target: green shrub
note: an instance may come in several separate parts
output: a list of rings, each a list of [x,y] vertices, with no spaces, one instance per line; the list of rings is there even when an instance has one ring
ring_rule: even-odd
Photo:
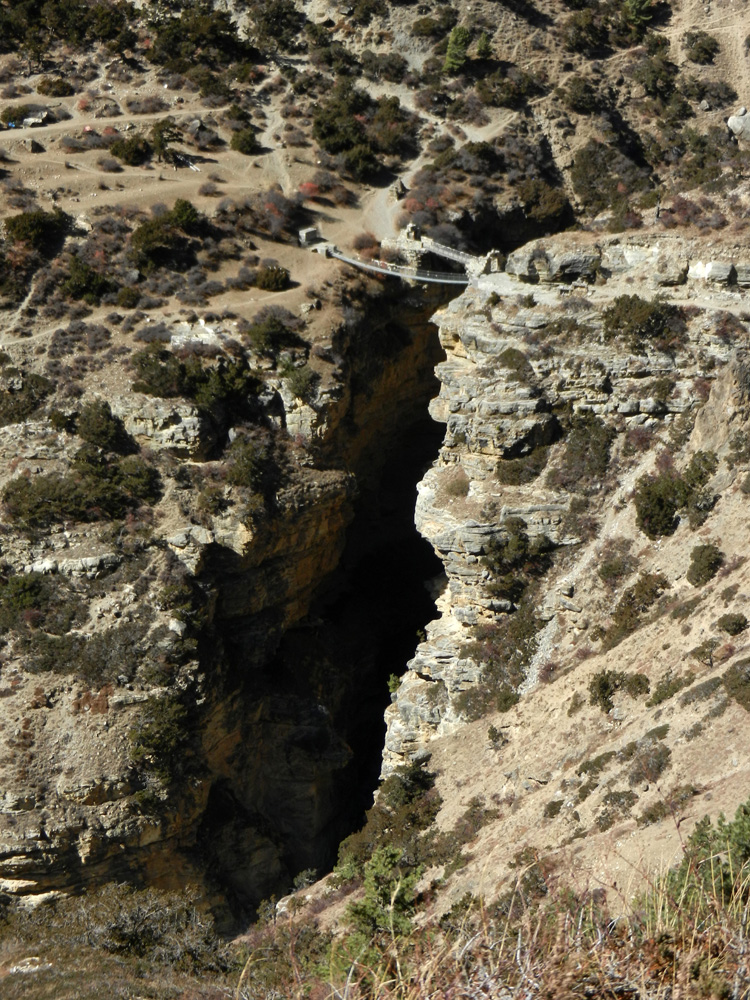
[[[603,328],[606,339],[623,338],[632,349],[642,352],[649,344],[659,350],[666,351],[683,343],[686,327],[681,309],[658,298],[648,301],[635,294],[625,294],[615,298],[612,304],[603,311]]]
[[[507,485],[523,485],[533,481],[541,474],[547,463],[549,455],[549,446],[538,446],[526,455],[512,459],[500,459],[495,465],[495,477],[500,484]]]
[[[146,768],[165,784],[169,784],[184,774],[189,767],[188,752],[190,748],[191,736],[188,713],[184,705],[174,697],[154,698],[147,700],[136,723],[130,732],[131,756],[134,762]]]
[[[47,256],[53,255],[72,222],[71,218],[58,207],[51,212],[37,209],[6,218],[4,224],[7,237],[10,241],[25,243],[35,250]]]
[[[625,155],[614,143],[608,144],[592,139],[575,153],[571,175],[571,180],[576,194],[590,212],[596,213],[608,208],[619,210],[623,204],[628,205],[638,193],[648,190],[650,186],[649,172],[644,166]]]
[[[507,347],[497,356],[496,361],[497,366],[507,370],[514,381],[525,382],[530,382],[534,375],[534,371],[526,355],[521,351],[516,348]],[[524,303],[524,307],[533,307],[534,303],[533,294],[528,302]]]
[[[551,819],[558,816],[562,808],[564,799],[559,798],[548,801],[545,806],[543,812],[544,818]]]
[[[280,266],[273,265],[261,267],[257,273],[256,282],[257,287],[263,290],[272,291],[281,291],[287,288],[289,284],[290,275],[287,269]]]
[[[254,351],[270,357],[275,357],[279,350],[285,347],[301,346],[302,342],[298,334],[280,318],[274,315],[269,315],[252,323],[245,333],[251,344]]]
[[[614,706],[613,697],[616,692],[622,689],[633,699],[648,693],[649,689],[649,682],[647,677],[641,673],[629,674],[624,672],[607,669],[603,669],[592,676],[589,683],[589,703],[600,707],[603,712],[608,713]]]
[[[290,370],[285,377],[285,381],[288,388],[296,398],[309,403],[314,397],[316,387],[321,377],[306,364],[301,367],[296,367]]]
[[[570,204],[565,191],[561,187],[552,185],[540,178],[532,178],[520,181],[516,187],[516,193],[523,206],[526,217],[546,227],[560,224],[573,215]]]
[[[603,643],[603,649],[608,650],[613,648],[636,630],[640,626],[643,614],[651,610],[660,594],[670,586],[664,576],[652,574],[641,574],[637,582],[624,592],[612,616],[612,623],[606,632]]]
[[[444,73],[455,74],[461,71],[467,59],[467,51],[469,43],[471,39],[471,32],[464,26],[455,26],[451,31],[448,42],[443,68]]]
[[[692,62],[703,65],[712,63],[720,50],[720,44],[715,37],[702,30],[694,30],[686,33],[683,39],[683,48],[688,59]]]
[[[547,536],[540,536],[530,539],[526,531],[526,523],[522,518],[512,517],[506,519],[502,525],[504,536],[499,538],[491,538],[485,545],[485,555],[481,563],[492,573],[492,579],[487,589],[492,596],[500,597],[517,604],[532,578],[537,577],[549,567],[549,555],[552,545]]]
[[[600,18],[590,8],[576,12],[564,21],[562,25],[562,36],[564,46],[570,51],[592,56],[604,46],[607,40],[607,32]]]
[[[152,146],[144,136],[135,135],[129,138],[116,140],[109,148],[109,152],[127,165],[132,166],[138,166],[150,160],[153,152]]]
[[[713,654],[720,644],[720,640],[716,638],[709,638],[690,650],[688,654],[702,663],[707,666],[713,666]]]
[[[246,127],[239,130],[233,133],[230,141],[230,145],[233,150],[248,156],[255,155],[259,152],[261,148],[254,128]]]
[[[628,696],[634,699],[648,694],[650,690],[650,683],[646,675],[639,672],[632,674],[627,674],[623,687]]]
[[[131,286],[127,286],[120,289],[117,296],[117,304],[120,308],[131,309],[135,309],[140,301],[141,296],[137,289]]]
[[[258,493],[265,493],[272,487],[275,475],[275,467],[270,449],[267,445],[256,442],[243,437],[237,437],[227,452],[228,463],[227,474],[227,481],[233,485],[244,487]]]
[[[701,544],[694,547],[691,552],[691,563],[686,575],[689,582],[696,587],[704,585],[712,579],[718,572],[725,560],[724,555],[716,545],[710,544]]]
[[[0,634],[13,629],[25,631],[29,628],[42,628],[51,633],[60,634],[68,631],[78,611],[78,607],[74,598],[68,598],[66,583],[54,578],[36,573],[19,573],[0,580]]]
[[[131,437],[127,433],[121,419],[113,416],[109,403],[103,400],[95,400],[83,406],[77,419],[77,433],[86,442],[106,451],[124,453],[134,450],[134,443]]]
[[[602,102],[600,88],[592,83],[589,79],[579,76],[573,76],[566,84],[565,88],[560,91],[563,102],[568,109],[576,113],[584,115],[596,114],[601,108]]]
[[[99,305],[102,296],[112,290],[114,286],[106,277],[81,260],[77,255],[71,259],[70,269],[68,277],[62,285],[62,291],[71,298],[78,300],[82,299],[91,305]]]
[[[54,390],[53,383],[43,376],[32,373],[22,377],[21,386],[13,391],[2,389],[0,393],[0,426],[16,423],[24,421],[34,414],[44,401]]]
[[[664,50],[660,50],[641,59],[633,71],[633,79],[642,85],[649,96],[664,101],[668,100],[674,92],[678,68],[675,63],[668,59]]]
[[[673,533],[677,526],[677,512],[683,508],[687,510],[690,526],[694,528],[703,523],[716,502],[716,498],[706,487],[707,482],[716,470],[718,463],[715,453],[698,451],[694,454],[683,476],[671,469],[660,474],[641,477],[636,484],[635,499],[638,526],[652,539]]]
[[[3,491],[2,497],[8,516],[33,530],[69,520],[86,522],[123,517],[127,511],[143,503],[152,504],[157,502],[161,494],[161,482],[157,471],[135,455],[109,462],[89,446],[84,446],[75,458],[73,471],[66,475],[54,474],[38,475],[31,479],[22,476],[10,481]]]
[[[436,775],[426,768],[427,761],[410,763],[399,768],[383,782],[374,805],[367,813],[364,828],[343,840],[339,847],[336,871],[342,875],[346,872],[352,878],[361,877],[367,860],[380,843],[385,842],[397,847],[408,848],[416,863],[421,863],[425,844],[420,842],[420,833],[432,825],[441,805],[441,798],[434,788]]]
[[[409,934],[412,928],[412,918],[415,911],[416,885],[422,874],[421,866],[416,868],[403,864],[403,852],[397,847],[389,845],[377,847],[364,866],[364,895],[361,900],[348,905],[347,916],[352,926],[371,940],[380,933],[402,936]]]
[[[437,39],[446,35],[454,26],[458,18],[457,10],[449,6],[439,7],[436,17],[423,17],[413,22],[411,28],[411,34],[417,37],[429,37]]]
[[[16,105],[14,106],[8,105],[0,113],[0,121],[4,122],[6,125],[13,124],[20,126],[25,118],[31,117],[36,114],[36,108],[31,105]]]
[[[666,472],[659,475],[647,475],[637,480],[634,500],[636,509],[636,524],[651,539],[673,534],[677,526],[677,511],[687,504],[689,491],[683,479],[673,472]]]
[[[589,682],[589,704],[600,707],[603,712],[607,713],[614,708],[613,695],[623,687],[625,680],[624,672],[607,669],[603,669],[592,676]]]
[[[132,386],[134,391],[163,398],[171,398],[183,394],[185,377],[184,366],[170,351],[153,345],[131,356],[131,361],[137,377]]]
[[[221,357],[217,363],[204,366],[199,358],[192,356],[183,362],[166,349],[153,345],[133,355],[131,360],[137,377],[133,384],[133,390],[162,398],[182,396],[193,401],[199,408],[207,413],[220,416],[232,422],[251,415],[258,388],[257,380],[250,370],[244,358],[228,361]]]
[[[745,615],[741,613],[729,613],[720,617],[717,622],[717,626],[731,636],[735,636],[741,633],[747,629],[749,622]]]
[[[578,768],[576,772],[579,776],[584,775],[589,775],[593,778],[597,777],[601,774],[608,764],[616,755],[616,751],[606,751],[596,757],[586,761]]]
[[[565,449],[559,466],[549,474],[548,481],[550,485],[578,492],[592,490],[605,475],[609,464],[611,445],[616,433],[590,410],[575,414],[570,420],[565,441]]]
[[[59,432],[74,433],[76,428],[77,418],[77,413],[67,413],[58,409],[54,408],[48,412],[47,416],[53,428]]]
[[[55,97],[64,97],[74,95],[75,89],[69,81],[61,78],[53,78],[45,76],[37,84],[36,88],[38,93],[48,96]]]

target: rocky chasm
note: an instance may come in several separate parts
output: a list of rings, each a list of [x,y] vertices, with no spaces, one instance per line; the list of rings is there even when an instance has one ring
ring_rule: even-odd
[[[307,453],[267,519],[246,523],[229,513],[190,518],[194,496],[177,482],[165,495],[155,543],[139,548],[137,573],[118,547],[85,530],[54,533],[42,542],[12,537],[3,553],[16,566],[102,582],[91,603],[92,636],[128,627],[142,648],[169,653],[195,608],[201,612],[194,647],[169,674],[139,669],[95,686],[25,669],[23,658],[4,666],[5,799],[0,866],[5,891],[36,896],[123,877],[171,886],[198,881],[208,896],[240,908],[288,887],[296,871],[330,865],[337,840],[355,823],[374,782],[372,763],[353,760],[351,750],[364,705],[409,656],[403,642],[386,671],[369,656],[372,637],[393,630],[394,606],[381,621],[371,578],[380,540],[404,547],[404,531],[382,486],[382,461],[429,412],[445,433],[439,455],[418,486],[415,523],[444,566],[432,585],[439,616],[431,622],[387,710],[383,773],[431,753],[444,805],[437,822],[450,826],[470,791],[500,805],[498,819],[481,832],[484,868],[470,863],[452,877],[445,904],[462,891],[497,893],[518,845],[527,841],[575,855],[582,877],[610,878],[623,835],[632,854],[663,840],[665,858],[675,848],[668,836],[636,821],[674,788],[690,786],[691,816],[734,807],[745,797],[748,760],[739,734],[745,709],[725,694],[724,674],[742,662],[744,639],[722,637],[715,621],[744,607],[746,514],[742,484],[750,459],[742,444],[748,417],[744,289],[749,271],[740,248],[665,237],[595,239],[584,234],[533,242],[510,255],[505,272],[485,276],[443,308],[408,293],[402,303],[404,325],[387,352],[372,356],[373,317],[335,349],[346,362],[310,404],[284,399],[285,428],[308,443]],[[661,469],[684,470],[698,452],[715,454],[702,520],[692,527],[683,515],[673,534],[651,540],[637,526],[632,494],[640,477]],[[524,619],[517,594],[498,582],[491,558],[511,537],[543,542],[544,561],[533,581],[533,615]],[[693,700],[645,702],[618,690],[607,712],[589,703],[589,681],[614,663],[646,678],[652,695],[672,677],[684,695],[707,683]],[[659,296],[676,309],[674,326],[652,341],[634,331],[607,329],[606,315],[622,295]],[[624,596],[644,573],[665,578],[660,599],[637,616],[614,654],[607,638]],[[686,578],[691,548],[708,539],[725,553],[722,577],[698,590]],[[35,467],[61,460],[42,421],[26,423],[19,461]],[[512,669],[498,679],[483,635],[525,620],[527,628],[512,638]],[[159,741],[140,741],[153,760],[132,759],[132,733],[145,725],[174,737],[172,769],[159,774]],[[175,572],[194,600],[184,615],[153,599]],[[632,761],[655,748],[667,763],[662,781],[631,780]],[[157,447],[175,448],[143,422],[130,424],[126,402],[112,401],[131,432]],[[597,570],[615,552],[623,572],[606,583]],[[417,587],[437,570],[420,554]],[[587,780],[586,762],[605,754],[605,763]],[[5,430],[4,448],[18,450],[18,434]],[[597,463],[589,463],[588,437],[598,442]],[[341,597],[355,566],[356,594]],[[488,745],[489,722],[504,738]],[[491,714],[475,721],[477,698]],[[437,307],[438,338],[426,319]],[[507,712],[496,713],[499,683]]]

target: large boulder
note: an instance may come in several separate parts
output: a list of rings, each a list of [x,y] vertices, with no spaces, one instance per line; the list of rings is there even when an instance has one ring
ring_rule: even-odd
[[[731,132],[739,139],[750,141],[750,115],[746,114],[730,116],[727,121],[727,125]]]

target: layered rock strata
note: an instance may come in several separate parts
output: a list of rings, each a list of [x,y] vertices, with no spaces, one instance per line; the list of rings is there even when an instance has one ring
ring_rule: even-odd
[[[429,406],[432,417],[446,426],[441,454],[418,486],[416,525],[444,563],[445,581],[437,604],[442,616],[431,623],[387,711],[383,774],[424,752],[431,741],[462,726],[461,695],[481,682],[482,666],[467,653],[476,626],[500,621],[512,606],[492,596],[485,557],[493,541],[506,540],[508,518],[523,518],[530,538],[545,536],[570,558],[558,558],[542,585],[536,611],[549,624],[540,635],[540,650],[527,667],[526,688],[534,683],[536,668],[564,643],[567,629],[579,630],[583,610],[570,582],[578,561],[591,564],[591,546],[581,546],[583,524],[576,523],[576,487],[560,488],[554,474],[566,447],[559,417],[589,411],[613,433],[611,470],[607,483],[589,498],[589,511],[601,527],[618,507],[626,505],[636,476],[653,468],[654,452],[660,445],[677,456],[708,393],[731,393],[721,380],[728,377],[736,394],[727,402],[727,420],[741,430],[741,377],[748,340],[743,314],[745,294],[737,280],[746,273],[741,248],[712,248],[680,238],[595,239],[583,236],[536,241],[510,255],[505,273],[484,275],[435,317],[447,359],[436,368],[441,390]],[[645,341],[638,344],[604,333],[603,315],[619,296],[637,293],[650,300],[656,292],[683,309],[685,335],[660,348]],[[504,485],[503,464],[549,447],[544,470],[524,485]],[[699,419],[686,453],[703,446]],[[730,432],[725,425],[721,445],[725,450]]]

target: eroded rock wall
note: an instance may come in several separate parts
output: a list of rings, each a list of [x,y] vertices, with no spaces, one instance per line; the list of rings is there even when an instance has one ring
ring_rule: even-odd
[[[195,882],[217,903],[242,911],[274,892],[285,891],[297,870],[324,867],[353,819],[345,808],[351,789],[348,706],[361,682],[367,660],[325,657],[325,608],[319,597],[335,578],[353,518],[370,518],[366,498],[376,496],[380,470],[435,391],[433,368],[441,353],[429,318],[436,304],[413,294],[394,323],[375,292],[366,297],[353,320],[339,324],[319,352],[328,366],[314,398],[304,402],[269,378],[261,401],[271,422],[291,441],[282,482],[265,512],[246,508],[237,487],[221,487],[221,505],[201,506],[201,482],[177,473],[174,459],[199,473],[217,447],[216,428],[191,404],[130,393],[111,397],[112,409],[139,444],[150,449],[162,465],[163,494],[149,523],[132,518],[108,533],[95,524],[73,525],[46,533],[5,530],[2,546],[6,574],[32,573],[57,590],[64,577],[75,620],[72,631],[50,638],[58,662],[38,652],[48,648],[36,632],[27,639],[14,623],[0,669],[0,731],[4,745],[0,773],[4,796],[0,813],[0,888],[33,899],[115,879],[176,888]],[[75,459],[76,440],[42,418],[0,430],[6,476],[64,472]]]
[[[441,391],[429,406],[432,417],[446,426],[441,454],[419,485],[415,523],[443,562],[446,580],[437,604],[442,615],[430,625],[387,711],[383,773],[420,754],[436,736],[452,733],[464,723],[460,696],[480,682],[483,668],[468,652],[475,627],[501,620],[511,605],[492,596],[491,576],[484,559],[493,540],[505,540],[507,518],[523,518],[530,537],[547,536],[561,554],[541,586],[535,613],[550,624],[540,634],[540,652],[527,666],[527,686],[535,683],[535,668],[587,624],[585,610],[570,581],[576,574],[576,561],[591,562],[591,547],[578,545],[591,529],[578,515],[581,491],[554,473],[566,459],[562,423],[574,413],[594,413],[614,435],[607,481],[588,493],[586,518],[595,532],[629,501],[636,476],[652,469],[657,447],[679,457],[697,414],[701,413],[683,455],[702,448],[721,451],[746,418],[742,385],[748,338],[741,312],[745,293],[732,275],[744,274],[740,247],[714,250],[716,259],[706,259],[706,246],[677,238],[597,241],[583,236],[536,241],[510,255],[506,273],[485,276],[435,316],[447,360],[436,367]],[[684,333],[661,345],[604,334],[604,313],[619,296],[638,293],[648,299],[658,292],[684,311]],[[507,463],[549,446],[544,471],[517,485],[507,483]],[[710,391],[712,401],[721,397],[724,416],[718,431],[715,406],[711,421],[701,407]]]

